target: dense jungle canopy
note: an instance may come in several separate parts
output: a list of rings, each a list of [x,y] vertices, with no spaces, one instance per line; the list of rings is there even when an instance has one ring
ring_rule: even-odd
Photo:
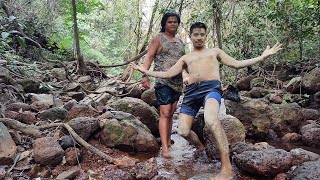
[[[2,35],[0,45],[1,59],[12,60],[45,62],[44,57],[59,61],[71,61],[77,59],[81,59],[103,65],[121,64],[135,57],[144,50],[151,37],[159,32],[160,21],[163,13],[169,10],[174,10],[181,15],[182,21],[178,31],[180,37],[187,45],[186,51],[190,51],[191,46],[188,35],[190,24],[196,21],[201,21],[207,24],[209,28],[207,47],[219,47],[237,59],[244,59],[259,55],[267,45],[271,45],[278,41],[284,44],[284,50],[271,60],[264,62],[268,64],[293,64],[300,62],[319,61],[320,47],[320,18],[320,2],[316,0],[273,0],[269,1],[261,0],[250,1],[236,0],[177,0],[173,1],[163,0],[125,0],[79,0],[73,1],[69,0],[1,0],[0,30]],[[236,77],[234,70],[224,69],[225,81],[234,82]],[[127,66],[118,66],[106,69],[108,74],[120,74]],[[77,28],[73,28],[76,21]],[[139,77],[137,72],[135,79]],[[42,56],[38,50],[41,49]]]

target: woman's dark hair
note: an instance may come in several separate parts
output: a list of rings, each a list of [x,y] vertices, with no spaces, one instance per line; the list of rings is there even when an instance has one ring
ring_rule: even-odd
[[[193,29],[198,28],[204,28],[206,32],[207,28],[206,25],[204,23],[200,22],[196,22],[192,24],[190,28],[190,34],[192,34]]]
[[[165,25],[167,21],[168,18],[172,16],[175,16],[177,18],[178,24],[179,26],[180,24],[180,16],[176,13],[172,11],[168,11],[170,12],[165,13],[162,18],[161,23],[161,28],[160,32],[165,32]]]

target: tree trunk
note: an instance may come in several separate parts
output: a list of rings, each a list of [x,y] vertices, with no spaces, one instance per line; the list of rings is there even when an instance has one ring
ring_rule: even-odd
[[[74,27],[74,34],[75,48],[76,50],[75,59],[79,60],[78,61],[79,69],[79,73],[83,74],[87,72],[87,68],[84,61],[83,56],[81,55],[79,39],[79,36],[77,24],[77,18],[76,5],[75,0],[72,0],[73,15]]]
[[[221,16],[222,18],[221,12],[220,5],[219,3],[215,3],[211,6],[213,7],[214,15],[214,20],[216,36],[217,36],[218,46],[221,50],[222,48],[222,43],[221,26]]]

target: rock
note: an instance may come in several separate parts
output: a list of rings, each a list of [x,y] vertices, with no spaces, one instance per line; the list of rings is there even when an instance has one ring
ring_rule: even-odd
[[[115,119],[105,121],[103,132],[101,134],[101,138],[103,143],[110,147],[115,147],[127,151],[150,152],[155,152],[159,150],[159,146],[155,138],[151,133],[149,129],[137,119],[133,116],[131,114],[127,113],[116,112]]]
[[[138,163],[136,167],[137,167],[136,176],[137,179],[151,179],[157,175],[158,173],[157,163],[155,158],[152,158],[144,162]]]
[[[75,82],[71,82],[70,84],[69,82],[67,86],[65,86],[65,91],[68,92],[81,90],[79,89],[81,88],[79,83]]]
[[[311,120],[316,120],[320,118],[320,111],[316,109],[312,109],[302,108],[302,111],[301,112],[304,118],[304,119]]]
[[[39,101],[36,101],[32,103],[31,106],[32,109],[37,111],[40,112],[38,111],[43,111],[49,109],[50,107],[50,105],[48,103]]]
[[[79,117],[95,117],[99,114],[98,113],[95,109],[88,105],[79,104],[74,106],[69,110],[67,117],[67,120],[69,120]]]
[[[235,155],[234,158],[235,163],[238,168],[243,171],[253,174],[257,175],[270,176],[274,176],[280,173],[285,172],[290,169],[292,165],[293,159],[292,155],[284,150],[280,149],[265,149],[267,150],[255,151],[246,151],[240,154]]]
[[[51,120],[53,121],[59,119],[63,121],[67,116],[68,112],[67,110],[61,107],[54,107],[43,111],[38,114],[38,118],[40,118],[42,120]]]
[[[4,179],[6,175],[6,171],[4,167],[2,166],[0,166],[0,180],[4,180]]]
[[[141,98],[142,90],[137,84],[133,84],[129,86],[125,88],[125,89],[124,93],[128,93],[128,95],[126,95],[127,97],[140,98]]]
[[[293,157],[293,165],[299,165],[303,163],[308,161],[312,161],[319,160],[320,156],[320,155],[317,154],[303,149],[301,148],[295,148],[297,149],[292,149],[290,152],[290,153]]]
[[[80,174],[80,169],[81,171],[80,167],[76,166],[74,166],[72,167],[66,171],[63,172],[56,177],[56,180],[74,179],[76,176]]]
[[[310,92],[314,92],[313,93],[320,91],[320,79],[319,81],[320,73],[320,68],[314,68],[314,69],[304,75],[302,82],[303,87]]]
[[[25,103],[17,102],[16,103],[12,103],[10,104],[6,107],[6,111],[12,111],[19,112],[20,110],[24,111],[28,111],[31,110],[31,106]]]
[[[50,71],[53,76],[60,81],[64,80],[68,80],[66,79],[65,70],[64,68],[63,68],[52,68],[54,69],[50,69],[52,70]]]
[[[156,110],[140,99],[128,97],[124,97],[126,98],[121,99],[110,104],[111,107],[118,111],[121,111],[129,113],[136,117],[151,130],[152,134],[157,135],[155,136],[159,135],[158,126],[159,116]]]
[[[22,86],[25,93],[40,93],[45,91],[47,90],[41,89],[40,90],[40,86],[41,82],[37,80],[31,79],[28,78],[28,79],[17,80],[17,84],[18,83]]]
[[[96,132],[99,128],[99,124],[97,119],[96,118],[88,117],[77,117],[79,118],[75,118],[68,122],[68,126],[69,124],[75,132],[82,138],[85,140],[88,140],[90,136]]]
[[[15,157],[17,152],[17,148],[15,143],[12,138],[6,126],[1,122],[0,123],[0,165],[9,165],[13,164],[13,161]]]
[[[84,99],[86,95],[82,92],[69,92],[66,94],[77,101],[80,101]]]
[[[157,100],[155,92],[155,89],[153,88],[149,89],[148,89],[144,91],[141,95],[141,99],[145,102],[151,106],[157,106]]]
[[[36,162],[42,165],[49,165],[54,166],[60,163],[61,162],[64,155],[64,151],[63,150],[59,144],[54,138],[50,137],[45,137],[43,138],[39,138],[35,140],[33,144],[34,158]]]
[[[28,94],[31,99],[32,102],[42,102],[50,106],[52,106],[54,103],[54,99],[52,94],[38,94],[30,93]]]
[[[74,147],[74,143],[75,143],[72,137],[68,135],[65,135],[61,137],[60,140],[60,144],[63,149],[66,150],[67,148]]]
[[[302,135],[302,141],[307,144],[311,146],[319,147],[320,145],[320,128],[313,128],[306,130]]]
[[[281,139],[282,141],[289,142],[296,142],[301,140],[301,135],[296,133],[287,133],[289,134],[285,134]]]
[[[299,166],[291,172],[289,173],[288,178],[288,179],[293,180],[306,180],[308,179],[313,180],[320,179],[320,175],[319,171],[320,167],[320,161],[309,161],[311,162],[306,162]]]
[[[76,148],[71,147],[69,148],[65,151],[65,156],[66,164],[70,166],[77,165],[79,160],[79,164],[81,162],[82,156],[81,150],[77,148]]]
[[[269,98],[269,99],[272,103],[279,104],[283,103],[284,100],[279,96],[275,94],[271,94]]]
[[[293,93],[298,93],[300,90],[300,86],[302,79],[302,77],[300,76],[293,78],[285,85],[284,86],[288,92]]]
[[[236,82],[236,88],[240,90],[240,91],[244,90],[246,91],[250,91],[251,89],[250,84],[251,80],[255,77],[253,76],[247,76],[241,79]]]

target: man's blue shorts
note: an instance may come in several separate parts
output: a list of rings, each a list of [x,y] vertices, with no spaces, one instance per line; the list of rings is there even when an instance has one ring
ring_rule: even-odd
[[[219,80],[211,80],[207,81],[204,81],[193,83],[187,86],[184,92],[184,96],[182,104],[180,109],[180,113],[186,114],[192,116],[196,116],[201,106],[204,106],[205,101],[209,98],[213,98],[217,100],[220,105],[221,103],[221,99],[222,95],[221,84]]]
[[[157,105],[163,105],[172,104],[179,100],[181,93],[178,92],[174,90],[168,86],[167,85],[157,84],[155,87],[155,92],[157,100]]]

